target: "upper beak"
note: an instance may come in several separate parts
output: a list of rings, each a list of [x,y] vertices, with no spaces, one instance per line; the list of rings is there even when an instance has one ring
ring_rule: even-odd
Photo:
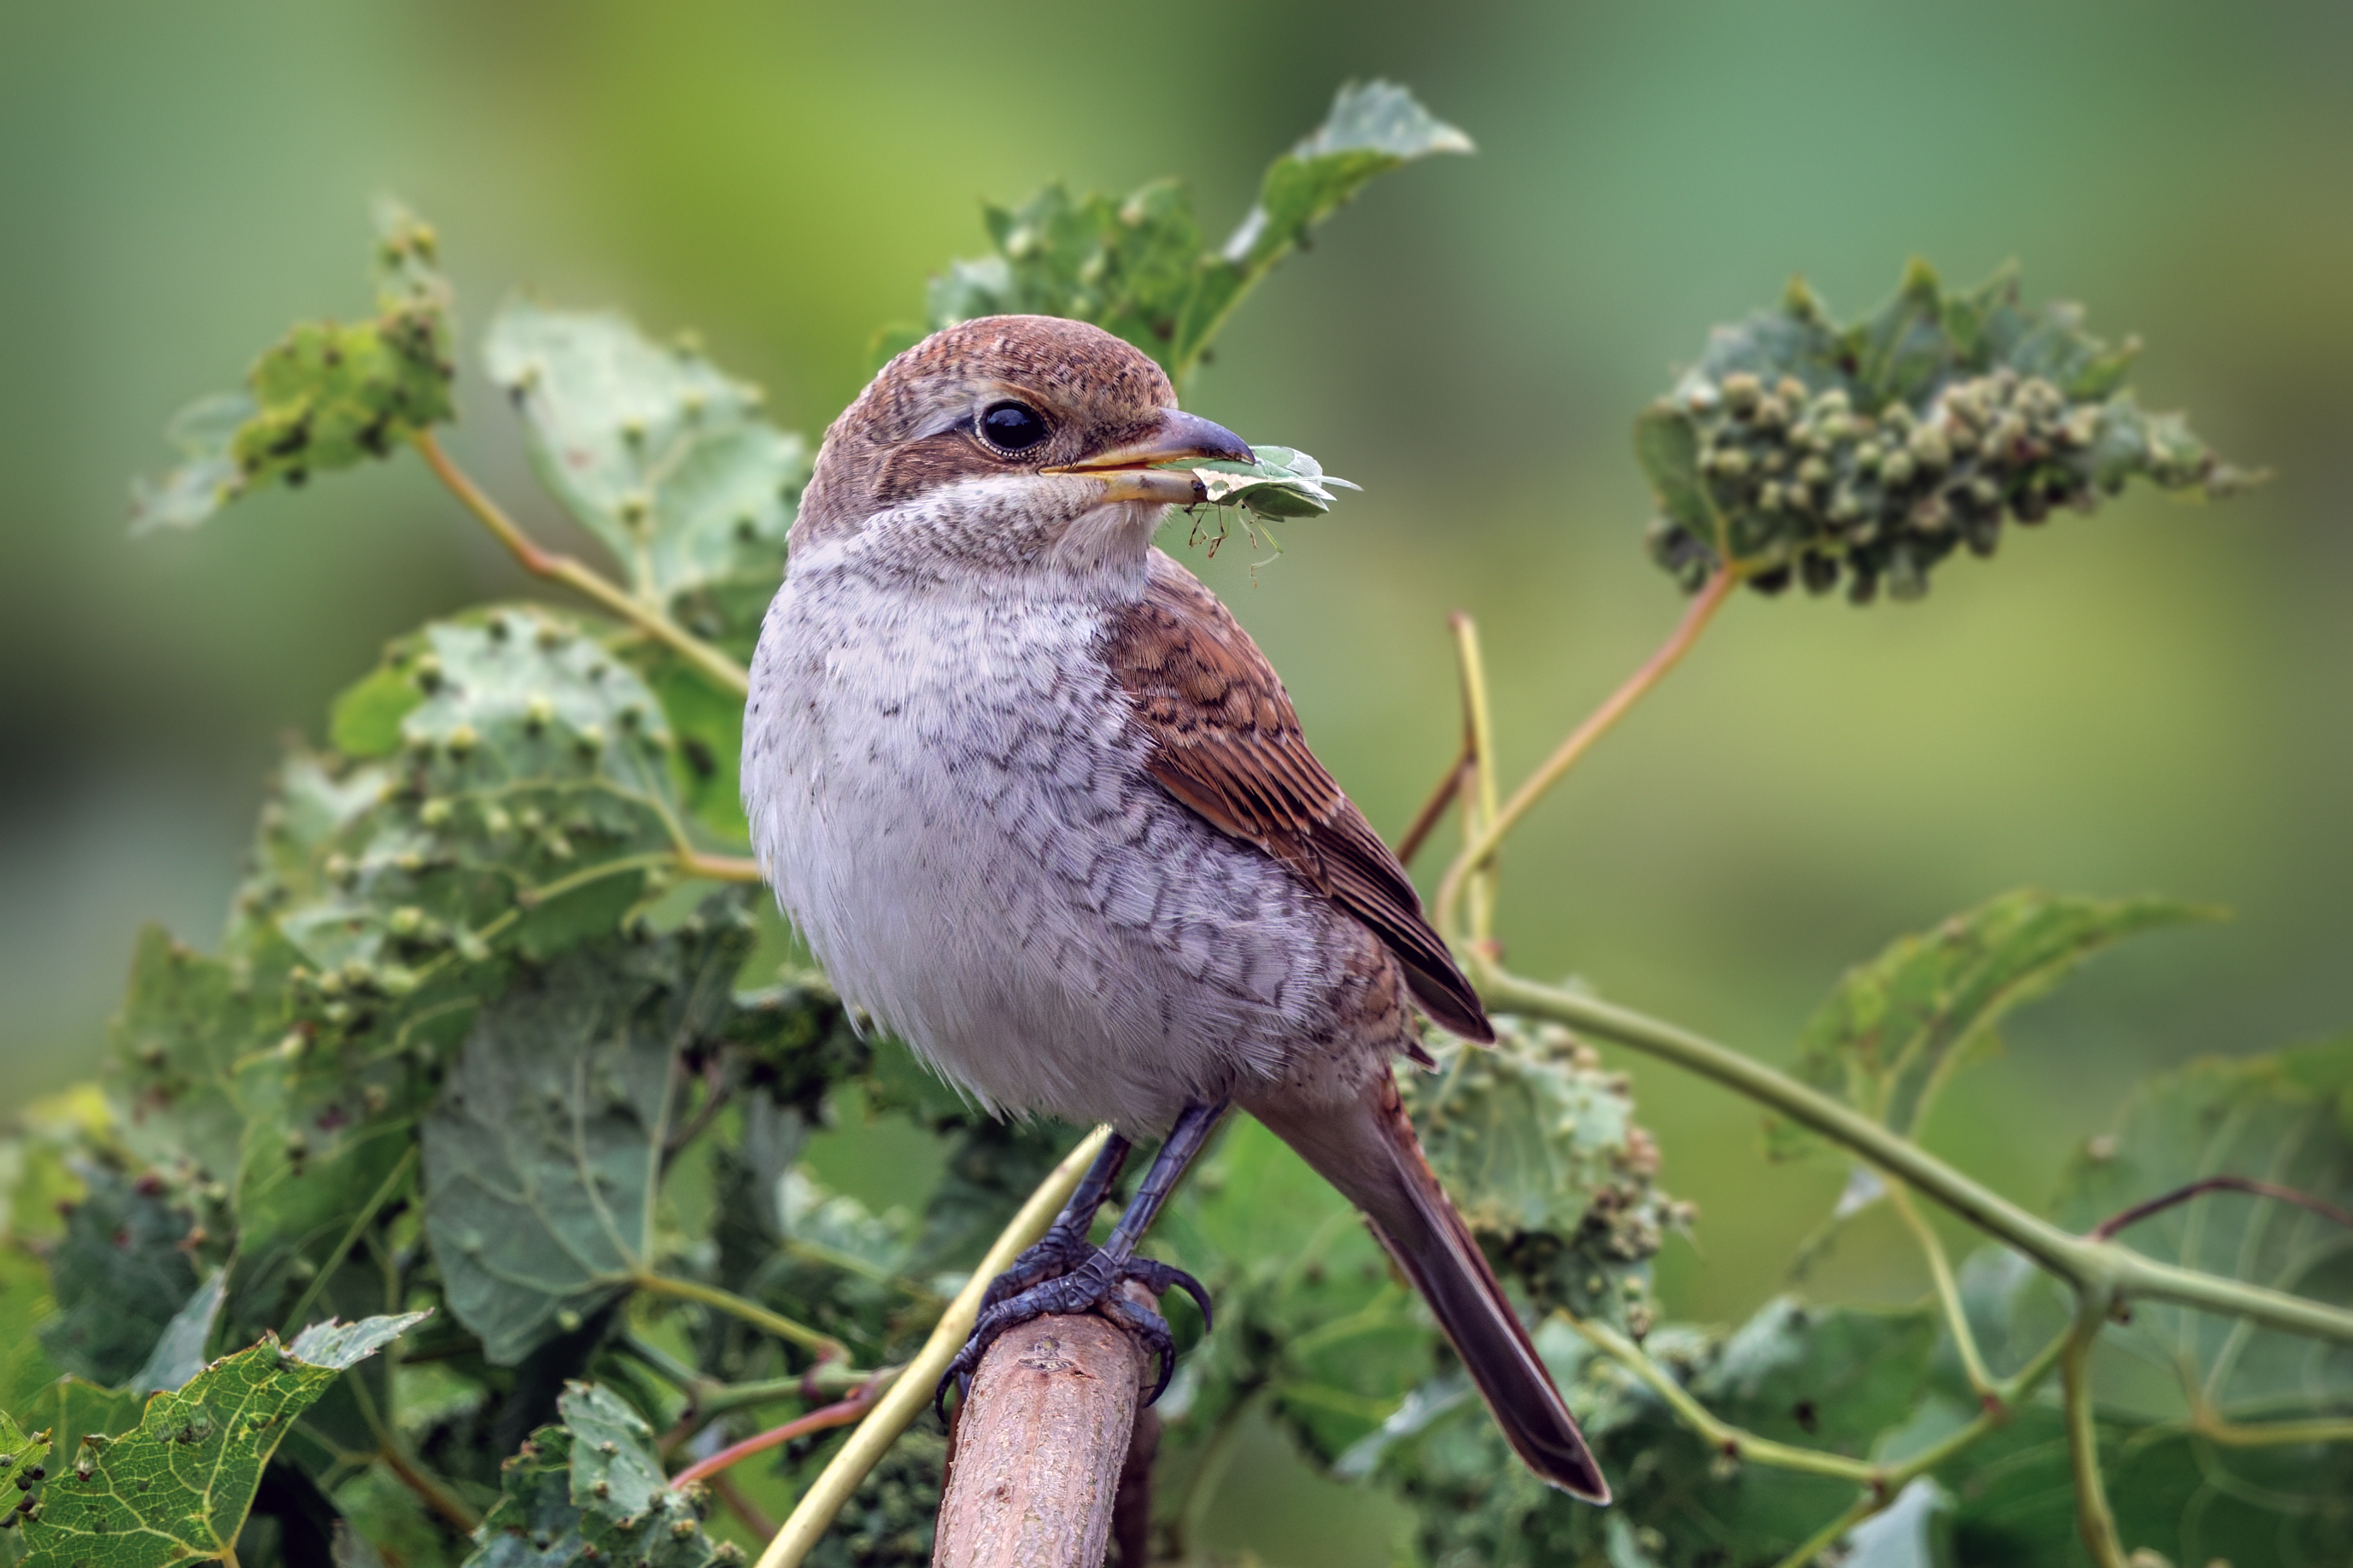
[[[1192,414],[1171,408],[1162,410],[1154,427],[1142,439],[1088,457],[1079,462],[1044,470],[1048,473],[1089,475],[1102,479],[1108,489],[1107,500],[1185,505],[1206,500],[1206,490],[1189,469],[1160,466],[1187,460],[1255,462],[1253,451],[1229,430]]]

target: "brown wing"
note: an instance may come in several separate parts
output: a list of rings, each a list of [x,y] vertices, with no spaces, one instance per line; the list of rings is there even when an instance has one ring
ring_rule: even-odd
[[[1152,742],[1150,770],[1168,793],[1225,834],[1258,846],[1369,928],[1398,959],[1415,998],[1430,1017],[1450,1031],[1482,1043],[1495,1037],[1479,999],[1423,915],[1417,893],[1402,867],[1308,748],[1287,695],[1264,656],[1219,600],[1173,560],[1155,552],[1148,592],[1115,624],[1106,653]]]

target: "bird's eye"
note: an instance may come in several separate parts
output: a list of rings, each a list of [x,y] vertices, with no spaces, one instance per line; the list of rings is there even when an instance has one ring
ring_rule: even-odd
[[[1047,439],[1050,431],[1044,417],[1031,406],[1018,401],[1005,401],[991,405],[978,417],[979,433],[988,444],[1001,452],[1017,453],[1030,449]]]

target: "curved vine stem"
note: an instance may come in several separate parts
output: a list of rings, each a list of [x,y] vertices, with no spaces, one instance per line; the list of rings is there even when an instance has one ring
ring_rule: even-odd
[[[1998,1398],[1997,1389],[1982,1357],[1958,1291],[1957,1282],[1942,1242],[1927,1217],[1922,1215],[1901,1183],[1890,1183],[1886,1188],[1891,1205],[1918,1242],[1930,1268],[1936,1292],[1969,1384],[1982,1402]]]
[[[2066,1339],[2061,1357],[2062,1386],[2068,1448],[2075,1494],[2079,1534],[2096,1568],[2129,1568],[2107,1498],[2099,1460],[2094,1405],[2090,1384],[2090,1355],[2106,1316],[2099,1303],[2085,1293],[2080,1296],[2075,1321]]]
[[[1472,836],[1446,871],[1434,901],[1435,923],[1441,932],[1455,931],[1454,917],[1470,874],[1484,868],[1513,827],[1603,736],[1678,664],[1704,631],[1741,578],[1736,570],[1719,569],[1694,598],[1672,634],[1632,675],[1563,741],[1554,752]]]
[[[848,1360],[848,1350],[838,1339],[778,1314],[723,1289],[642,1269],[629,1276],[632,1286],[647,1292],[692,1301],[716,1309],[787,1342],[803,1346],[824,1360]]]
[[[718,648],[681,628],[657,606],[649,605],[576,558],[543,550],[468,475],[454,463],[429,430],[419,430],[410,438],[434,473],[514,556],[527,572],[570,587],[673,649],[718,685],[740,697],[748,694],[748,671]]]
[[[1550,1018],[1654,1056],[1718,1082],[1820,1134],[1957,1214],[1972,1226],[2018,1249],[2104,1308],[2129,1299],[2146,1299],[2249,1319],[2262,1326],[2353,1344],[2353,1312],[2305,1298],[2146,1258],[2116,1242],[2073,1235],[2021,1207],[1883,1125],[1748,1057],[1692,1032],[1587,994],[1541,984],[1508,973],[1470,952],[1471,975],[1491,1006]]]
[[[969,1334],[988,1284],[1025,1247],[1042,1235],[1111,1134],[1109,1126],[1101,1126],[1080,1142],[1033,1192],[976,1265],[967,1283],[950,1302],[919,1353],[809,1487],[760,1557],[756,1568],[797,1568],[859,1484],[929,1404],[933,1388]]]

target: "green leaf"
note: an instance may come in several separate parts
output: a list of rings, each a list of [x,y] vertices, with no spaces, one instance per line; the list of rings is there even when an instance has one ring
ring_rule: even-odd
[[[671,937],[639,942],[614,939],[578,947],[529,973],[480,1014],[423,1129],[427,1230],[454,1314],[480,1337],[490,1361],[511,1365],[621,1294],[656,1262],[654,1199],[663,1144],[670,1127],[678,1057],[691,1047],[714,1041],[733,1005],[729,985],[751,942],[738,900],[713,900],[713,920]]]
[[[1408,1075],[1398,1084],[1433,1167],[1504,1278],[1522,1284],[1539,1317],[1559,1306],[1643,1334],[1652,1322],[1649,1264],[1669,1227],[1688,1225],[1690,1212],[1655,1189],[1659,1154],[1652,1138],[1636,1123],[1626,1076],[1603,1070],[1599,1055],[1557,1026],[1499,1016],[1493,1050],[1469,1049],[1450,1037],[1427,1042],[1440,1065],[1437,1076]]]
[[[216,1270],[180,1308],[155,1342],[143,1366],[129,1380],[132,1392],[141,1394],[178,1389],[202,1372],[207,1359],[206,1351],[222,1308],[227,1275],[226,1270]]]
[[[1728,1460],[1683,1426],[1649,1388],[1556,1323],[1547,1323],[1535,1339],[1608,1474],[1620,1483],[1619,1504],[1605,1512],[1542,1488],[1514,1460],[1466,1386],[1446,1379],[1426,1385],[1359,1462],[1416,1504],[1425,1562],[1649,1563],[1659,1568],[1768,1568],[1854,1500],[1851,1483]],[[1761,1436],[1864,1456],[1914,1413],[1925,1391],[1938,1319],[1931,1307],[1897,1311],[1805,1306],[1782,1298],[1729,1335],[1680,1327],[1657,1329],[1646,1343],[1651,1357],[1725,1422]]]
[[[1873,960],[1846,972],[1801,1034],[1796,1076],[1905,1136],[1913,1136],[1950,1075],[1996,1048],[1996,1027],[2010,1010],[2048,992],[2086,959],[2126,937],[2184,921],[2219,918],[2215,910],[2160,898],[2088,899],[2025,889],[2004,893],[1921,934],[1902,936]],[[1818,1139],[1793,1127],[1775,1122],[1770,1131],[1775,1153],[1788,1157],[1820,1147]]]
[[[1934,567],[1960,545],[1991,555],[2005,520],[2038,524],[2062,503],[2087,512],[2137,475],[2164,488],[2224,495],[2261,478],[2221,464],[2179,416],[2147,415],[2119,384],[2137,343],[2115,349],[2083,332],[2081,308],[2059,302],[2028,312],[2010,268],[1968,292],[1947,292],[1931,268],[1915,258],[1894,298],[1871,317],[1841,328],[1801,281],[1793,281],[1781,307],[1715,330],[1698,363],[1637,420],[1636,451],[1659,500],[1646,542],[1655,561],[1694,591],[1727,558],[1762,592],[1778,592],[1795,577],[1822,593],[1847,576],[1852,599],[1867,603],[1883,584],[1894,598],[1919,597]]]
[[[26,1434],[4,1411],[0,1411],[0,1511],[14,1505],[8,1499],[11,1485],[21,1492],[39,1481],[51,1444],[47,1433]]]
[[[523,416],[529,450],[543,483],[615,554],[632,590],[700,634],[735,647],[747,644],[782,576],[786,538],[810,468],[804,441],[766,423],[760,390],[724,375],[688,342],[658,345],[616,311],[566,312],[516,299],[501,308],[483,347],[486,371],[510,395]]]
[[[501,1500],[483,1520],[476,1551],[465,1560],[465,1568],[565,1568],[582,1562],[581,1512],[571,1501],[572,1435],[561,1426],[549,1426],[535,1433],[501,1468]]]
[[[14,1247],[0,1247],[0,1411],[21,1411],[41,1388],[55,1382],[60,1374],[41,1344],[36,1327],[54,1313],[55,1306],[49,1293],[48,1271],[43,1260],[28,1250]]]
[[[447,285],[438,271],[436,234],[395,203],[377,212],[377,316],[359,323],[302,322],[260,356],[248,373],[247,391],[205,398],[176,416],[166,434],[186,460],[160,481],[133,485],[134,531],[194,526],[246,490],[277,481],[300,486],[311,474],[387,456],[412,434],[452,418]]]
[[[237,1066],[247,1054],[277,1039],[283,1027],[283,1002],[272,982],[282,978],[286,963],[265,964],[259,977],[251,960],[237,963],[205,957],[174,940],[160,927],[150,923],[136,939],[128,994],[110,1029],[110,1056],[105,1088],[123,1144],[141,1159],[185,1181],[230,1181],[237,1172],[248,1114],[237,1097]]]
[[[2071,1228],[2087,1229],[2136,1205],[2220,1174],[2248,1177],[2298,1192],[2343,1212],[2353,1212],[2353,1142],[2347,1126],[2353,1110],[2353,1039],[2241,1060],[2207,1059],[2145,1081],[2127,1100],[2113,1133],[2092,1142],[2063,1176],[2054,1216]],[[2250,1328],[2228,1318],[2155,1302],[2137,1302],[2130,1324],[2109,1329],[2102,1343],[2137,1359],[2178,1385],[2174,1412],[2246,1422],[2353,1414],[2353,1348]],[[2290,1203],[2233,1192],[2209,1192],[2135,1223],[2118,1236],[2124,1246],[2163,1261],[2327,1301],[2353,1300],[2353,1228]]]
[[[227,1554],[241,1529],[267,1462],[298,1415],[320,1396],[344,1369],[425,1316],[419,1313],[307,1335],[283,1351],[273,1338],[212,1365],[178,1391],[155,1394],[147,1404],[136,1431],[116,1437],[83,1436],[69,1468],[53,1467],[37,1510],[25,1524],[28,1568],[152,1568],[181,1561],[215,1559]]]
[[[1326,513],[1335,499],[1327,486],[1361,489],[1351,481],[1325,474],[1314,458],[1295,449],[1270,445],[1253,446],[1255,463],[1211,461],[1189,468],[1204,487],[1208,505],[1245,507],[1259,519],[1276,521]]]
[[[110,1387],[126,1383],[140,1370],[166,1328],[197,1289],[196,1269],[184,1246],[193,1225],[189,1213],[153,1178],[134,1178],[111,1166],[94,1164],[84,1173],[89,1191],[69,1217],[66,1233],[49,1255],[51,1288],[59,1315],[40,1328],[40,1342],[56,1365]]]
[[[1092,321],[1155,357],[1179,384],[1199,363],[1238,302],[1284,257],[1305,245],[1310,233],[1377,176],[1428,155],[1472,150],[1464,133],[1430,116],[1403,87],[1377,81],[1343,86],[1324,123],[1268,167],[1254,207],[1222,248],[1205,251],[1187,193],[1176,180],[1155,180],[1122,200],[1092,193],[1073,198],[1060,184],[1045,187],[1015,208],[987,207],[984,215],[996,254],[954,264],[930,286],[927,312],[931,331],[986,315],[1037,312]],[[885,356],[911,345],[919,334],[901,330],[878,340]]]
[[[574,1382],[557,1402],[560,1415],[572,1437],[570,1486],[573,1504],[581,1510],[581,1538],[597,1561],[649,1568],[701,1568],[723,1559],[700,1528],[701,1510],[687,1494],[670,1486],[655,1450],[655,1436],[643,1419],[606,1387]]]

